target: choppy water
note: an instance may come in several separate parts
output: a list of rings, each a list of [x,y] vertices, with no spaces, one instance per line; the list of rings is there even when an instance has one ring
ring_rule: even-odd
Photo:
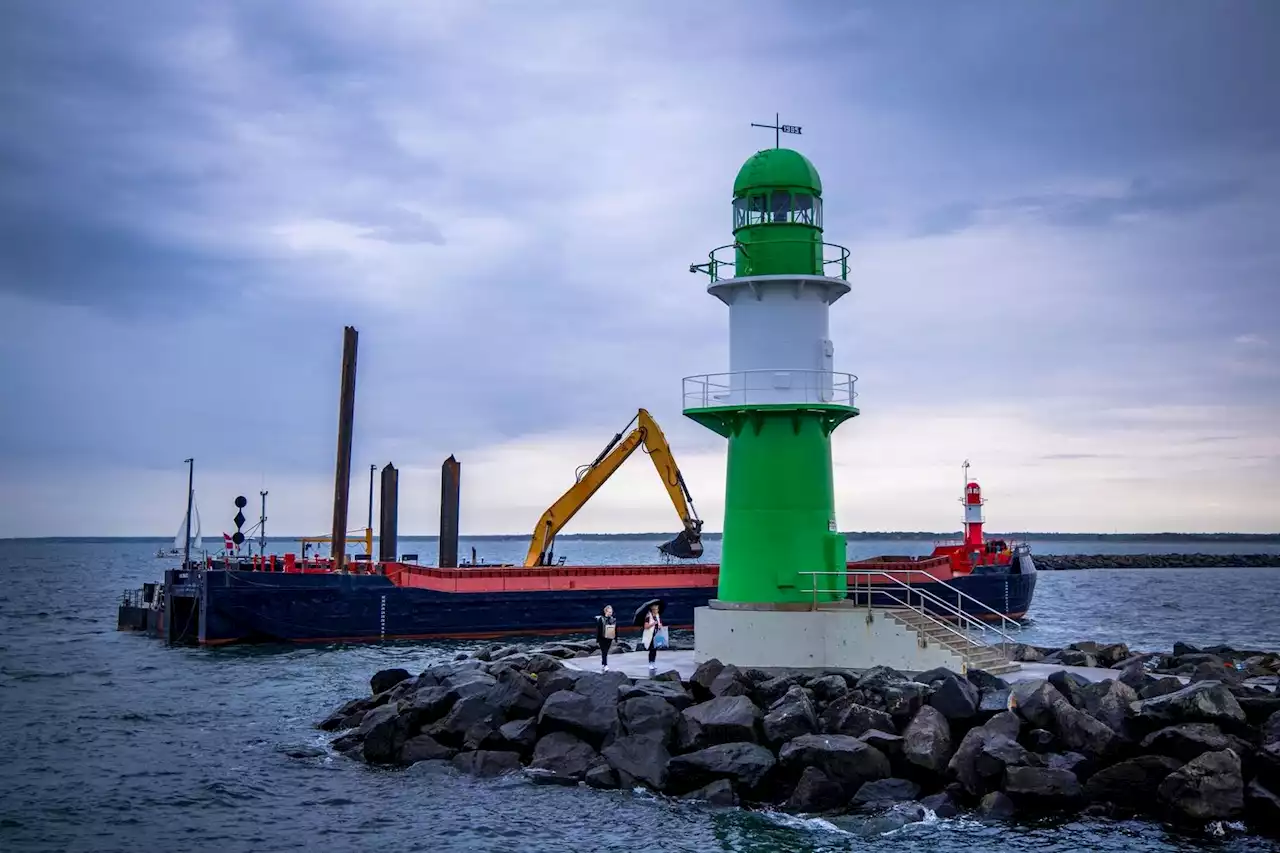
[[[376,669],[400,664],[414,671],[469,644],[445,643],[288,649],[180,649],[113,630],[119,592],[157,577],[165,563],[151,556],[159,543],[0,542],[0,849],[7,851],[118,851],[159,848],[195,851],[356,850],[593,851],[647,846],[670,851],[1075,851],[1166,851],[1203,849],[1204,841],[1176,836],[1150,824],[1085,821],[1004,827],[963,820],[922,823],[867,840],[827,822],[669,802],[651,795],[533,786],[519,780],[482,781],[424,768],[378,771],[329,755],[313,723],[339,702],[367,690],[367,678]],[[1041,575],[1026,640],[1050,645],[1086,638],[1125,640],[1135,647],[1168,647],[1175,639],[1280,649],[1280,623],[1264,614],[1280,612],[1280,569],[1057,572]],[[631,539],[565,542],[562,550],[576,562],[649,561],[654,543]],[[928,552],[928,543],[851,543],[851,555]],[[1274,844],[1255,839],[1230,838],[1215,845],[1226,851],[1274,851]],[[491,561],[518,557],[519,540],[503,555],[491,540],[477,543]],[[1214,544],[1227,552],[1264,551],[1259,545]],[[1069,550],[1100,554],[1099,543],[1072,542]],[[1068,551],[1060,541],[1036,550]]]

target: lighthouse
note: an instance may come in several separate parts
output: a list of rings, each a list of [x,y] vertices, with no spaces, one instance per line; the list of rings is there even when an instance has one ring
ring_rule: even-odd
[[[689,268],[708,277],[707,292],[727,306],[729,314],[729,371],[684,378],[684,414],[728,439],[728,450],[722,554],[715,606],[739,610],[764,609],[846,598],[846,546],[835,515],[831,444],[833,430],[856,415],[854,376],[836,371],[829,322],[830,307],[850,291],[847,248],[823,241],[823,185],[814,165],[801,153],[781,146],[756,152],[741,167],[734,182],[731,209],[732,242],[711,251],[707,261]],[[799,129],[779,125],[775,130],[795,132]]]

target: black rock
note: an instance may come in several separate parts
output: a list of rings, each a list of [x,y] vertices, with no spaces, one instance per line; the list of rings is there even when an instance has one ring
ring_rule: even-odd
[[[518,671],[505,670],[487,694],[487,701],[494,709],[510,719],[536,716],[542,705],[544,699],[533,680]]]
[[[1094,766],[1094,762],[1082,754],[1073,752],[1060,753],[1044,755],[1044,766],[1053,769],[1066,770],[1072,772],[1079,779],[1086,779],[1090,774]]]
[[[816,714],[813,705],[805,691],[797,685],[793,685],[762,720],[762,728],[766,742],[776,747],[787,741],[804,734],[816,733],[818,727]]]
[[[574,692],[587,697],[600,706],[616,706],[619,700],[620,690],[631,685],[631,680],[623,673],[615,671],[596,673],[586,673],[576,681],[573,688]]]
[[[1255,779],[1244,790],[1246,816],[1252,825],[1263,831],[1267,831],[1274,835],[1280,834],[1280,797]]]
[[[757,685],[753,695],[756,702],[762,708],[769,709],[787,693],[791,687],[800,683],[800,677],[796,675],[789,675],[770,679]]]
[[[368,699],[359,698],[346,702],[316,726],[320,729],[326,731],[334,731],[357,726],[363,717],[363,713],[370,707]]]
[[[849,689],[845,680],[837,675],[829,675],[811,680],[808,685],[817,700],[824,703],[829,703],[846,695]]]
[[[974,759],[974,768],[987,789],[999,787],[999,781],[1004,778],[1009,768],[1030,766],[1037,767],[1043,763],[1037,755],[1026,750],[1012,738],[996,733],[986,739]]]
[[[962,678],[960,674],[945,667],[936,667],[936,668],[923,672],[916,676],[914,680],[935,687],[937,683],[947,679],[958,679]]]
[[[806,767],[802,773],[785,805],[789,811],[807,813],[817,813],[840,809],[845,803],[847,798],[841,786],[827,777],[825,773],[816,767]]]
[[[919,801],[920,805],[932,811],[937,818],[944,820],[958,816],[960,811],[951,796],[945,792],[941,792],[924,797]]]
[[[953,675],[937,683],[933,692],[929,699],[929,704],[938,710],[950,721],[967,721],[977,714],[980,695],[978,689],[969,681]]]
[[[893,717],[886,712],[868,707],[857,703],[853,694],[831,703],[823,713],[820,722],[820,728],[824,733],[846,735],[855,737],[873,729],[884,731],[895,731],[896,727]]]
[[[644,783],[654,790],[663,790],[666,786],[670,756],[664,744],[659,738],[649,735],[628,735],[617,739],[603,750],[603,755],[609,766],[614,769]]]
[[[451,759],[456,755],[456,750],[442,745],[428,735],[418,735],[405,741],[398,756],[398,763],[405,765],[410,765],[421,761]]]
[[[754,686],[742,674],[736,666],[730,665],[724,667],[711,683],[709,691],[713,698],[740,696],[747,697],[751,695]]]
[[[1216,752],[1231,748],[1242,758],[1255,752],[1253,747],[1239,737],[1225,734],[1217,725],[1210,723],[1185,723],[1160,729],[1144,738],[1140,745],[1144,752],[1170,756],[1184,762],[1189,762],[1206,752]]]
[[[976,765],[978,756],[989,741],[1000,736],[1011,739],[1016,739],[1020,730],[1019,718],[1011,712],[1001,712],[984,724],[968,731],[956,749],[947,765],[947,773],[959,783],[965,793],[974,796],[980,796],[988,790],[989,782],[983,779]]]
[[[530,754],[536,744],[537,738],[537,723],[535,718],[525,718],[505,723],[498,728],[497,732],[504,744],[504,749],[517,752],[524,756]]]
[[[1002,792],[997,791],[986,794],[981,800],[978,811],[982,817],[994,820],[1009,820],[1016,812],[1016,807],[1012,799]]]
[[[1178,760],[1165,756],[1146,755],[1124,761],[1094,773],[1085,784],[1083,791],[1086,800],[1095,803],[1109,803],[1131,812],[1147,814],[1155,805],[1159,788],[1168,775],[1183,765]]]
[[[615,789],[619,787],[618,774],[606,763],[601,763],[593,766],[586,773],[584,781],[588,787],[599,789]]]
[[[1007,682],[997,676],[980,669],[969,669],[966,674],[966,678],[981,692],[991,690],[1002,690],[1007,689],[1011,686]]]
[[[558,659],[545,654],[535,653],[530,655],[529,659],[522,668],[526,673],[532,674],[536,674],[540,677],[545,673],[558,671],[565,668],[563,663]]]
[[[886,811],[865,819],[861,824],[848,827],[863,838],[875,838],[901,829],[909,824],[921,822],[926,819],[927,813],[924,807],[917,802],[896,803]]]
[[[444,678],[440,683],[444,686],[451,687],[460,698],[477,697],[487,697],[497,682],[496,678],[482,671],[476,670],[467,670]]]
[[[1088,680],[1064,670],[1060,670],[1049,675],[1048,680],[1073,707],[1084,708],[1084,698],[1082,694],[1084,690],[1089,684]]]
[[[371,677],[370,682],[371,693],[376,695],[388,690],[410,677],[410,673],[402,668],[392,668],[378,671]]]
[[[1075,649],[1068,648],[1047,656],[1044,662],[1055,663],[1069,666],[1090,667],[1098,667],[1099,661],[1095,655]]]
[[[1012,686],[1010,702],[1017,714],[1035,728],[1052,729],[1055,719],[1052,710],[1055,703],[1066,703],[1066,700],[1058,690],[1046,680],[1030,680],[1016,683]]]
[[[1019,806],[1041,810],[1069,808],[1078,804],[1082,797],[1082,788],[1075,774],[1067,770],[1027,766],[1010,766],[1005,772],[1004,791]]]
[[[1252,697],[1238,698],[1238,702],[1244,711],[1249,724],[1268,726],[1275,719],[1275,715],[1280,714],[1280,695],[1273,695],[1266,697]],[[1280,734],[1272,738],[1264,739],[1263,743],[1274,742],[1280,742]]]
[[[1182,682],[1176,677],[1169,676],[1146,681],[1141,687],[1136,687],[1140,699],[1150,699],[1175,693],[1183,688]]]
[[[1158,789],[1160,798],[1177,816],[1200,825],[1213,820],[1227,820],[1242,815],[1244,808],[1244,783],[1240,759],[1231,749],[1203,754],[1167,776]]]
[[[1116,733],[1122,734],[1126,732],[1129,718],[1133,715],[1132,705],[1138,701],[1138,695],[1130,686],[1119,680],[1109,680],[1087,684],[1080,690],[1082,709]]]
[[[855,683],[856,688],[868,692],[879,692],[889,685],[906,682],[910,680],[907,676],[891,667],[880,665],[871,668],[858,677]]]
[[[1096,654],[1098,664],[1103,667],[1111,667],[1130,658],[1130,651],[1127,645],[1123,643],[1116,643],[1103,646],[1097,649]]]
[[[394,763],[398,758],[401,748],[408,737],[405,722],[399,717],[397,707],[393,705],[385,705],[368,712],[357,731],[363,743],[363,756],[367,762],[375,764]]]
[[[880,706],[899,724],[906,724],[928,701],[931,691],[929,685],[908,681],[886,686],[878,696]]]
[[[697,750],[716,744],[740,742],[758,742],[762,716],[760,709],[745,695],[724,695],[686,709],[682,712],[683,723],[678,746],[683,750]]]
[[[464,734],[462,746],[463,751],[478,750],[503,750],[508,746],[499,733],[501,719],[497,717],[490,717],[473,724]]]
[[[689,681],[691,688],[699,702],[712,698],[711,687],[715,680],[721,673],[725,667],[718,659],[711,659],[699,665],[695,670]]]
[[[1117,680],[1128,686],[1135,691],[1140,691],[1152,682],[1152,678],[1147,673],[1144,667],[1139,663],[1135,663],[1120,670]]]
[[[896,803],[915,800],[921,790],[916,783],[906,779],[893,778],[868,781],[859,788],[851,803],[855,807],[865,809],[877,809],[886,808]]]
[[[898,735],[873,729],[859,736],[858,739],[877,749],[892,760],[902,754],[904,746],[904,738]]]
[[[1069,749],[1097,759],[1107,758],[1117,753],[1123,746],[1122,738],[1105,724],[1062,700],[1051,707],[1051,711],[1054,721],[1054,729],[1060,741]]]
[[[562,690],[572,692],[579,679],[588,674],[577,670],[565,669],[547,673],[539,674],[534,681],[540,694],[545,698]]]
[[[1188,686],[1170,694],[1140,701],[1134,704],[1135,721],[1152,729],[1172,724],[1188,722],[1206,722],[1215,723],[1227,729],[1246,723],[1246,716],[1238,701],[1222,683],[1211,681],[1202,681]]]
[[[1043,729],[1031,729],[1023,736],[1023,743],[1030,749],[1035,752],[1043,753],[1048,752],[1055,746],[1056,738],[1051,731]]]
[[[543,737],[537,741],[530,767],[533,770],[560,777],[562,779],[582,780],[590,767],[597,763],[597,753],[589,744],[567,732],[557,731]]]
[[[671,703],[654,695],[638,695],[621,703],[618,708],[618,713],[622,734],[643,736],[655,739],[666,746],[671,743],[679,713]]]
[[[1271,714],[1261,726],[1261,744],[1280,743],[1280,709]]]
[[[452,765],[461,772],[481,777],[493,777],[519,771],[521,767],[519,756],[513,752],[483,750],[479,751],[459,753],[452,760]]]
[[[446,716],[459,699],[459,694],[450,686],[432,686],[419,689],[411,696],[401,701],[400,706],[401,713],[412,715],[420,727],[442,719]]]
[[[980,695],[978,713],[979,717],[987,717],[1007,710],[1011,694],[1011,688],[983,690]]]
[[[694,704],[694,698],[678,683],[649,679],[619,688],[619,698],[621,702],[644,696],[656,697],[662,699],[672,706],[677,712],[689,707]]]
[[[738,800],[731,782],[721,778],[703,787],[683,795],[684,799],[703,801],[715,806],[730,807],[737,805]]]
[[[783,745],[778,754],[778,761],[786,771],[799,774],[806,767],[813,766],[823,771],[828,778],[842,786],[846,796],[852,796],[864,782],[890,777],[891,773],[890,764],[886,756],[868,744],[847,735],[814,735],[801,736]]]
[[[1175,642],[1173,646],[1173,655],[1176,657],[1192,654],[1200,653],[1200,649],[1192,645],[1180,642]]]
[[[943,773],[953,753],[953,744],[948,720],[939,710],[931,706],[922,707],[904,731],[902,738],[902,755],[909,764],[932,773]]]
[[[456,702],[442,720],[427,727],[425,731],[441,742],[451,746],[461,746],[469,730],[477,723],[483,722],[495,727],[503,722],[495,717],[495,710],[487,703],[487,696],[467,696]]]
[[[558,691],[547,698],[538,716],[539,731],[545,734],[555,731],[565,731],[580,737],[594,747],[605,743],[615,735],[619,724],[616,702],[595,699],[577,692]]]
[[[761,785],[777,762],[771,751],[758,744],[744,743],[719,744],[687,754],[671,758],[668,764],[667,789],[673,792],[682,793],[697,789],[717,780],[726,780],[732,782],[735,788],[750,790]]]

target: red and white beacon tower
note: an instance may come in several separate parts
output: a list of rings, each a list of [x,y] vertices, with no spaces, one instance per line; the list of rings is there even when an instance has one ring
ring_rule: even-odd
[[[981,495],[981,489],[977,482],[969,479],[968,474],[969,463],[966,461],[963,466],[965,471],[965,488],[962,500],[965,509],[964,520],[964,546],[981,549],[984,545],[983,530],[984,519],[982,506],[985,502]]]

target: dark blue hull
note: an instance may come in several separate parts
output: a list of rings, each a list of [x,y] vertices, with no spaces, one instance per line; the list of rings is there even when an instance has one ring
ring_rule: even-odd
[[[121,611],[120,627],[167,637],[171,642],[197,644],[354,642],[405,639],[470,638],[583,632],[606,603],[612,605],[623,621],[642,603],[655,597],[665,600],[664,620],[673,627],[693,627],[695,608],[707,605],[716,592],[715,586],[656,586],[636,589],[541,590],[514,592],[459,593],[398,586],[381,574],[291,573],[216,568],[166,571],[162,608],[151,611],[145,630],[137,613]],[[958,601],[965,612],[987,621],[1000,618],[990,610],[1017,619],[1030,608],[1035,586],[1035,570],[1028,558],[1020,573],[1003,571],[958,577],[947,585],[930,583],[913,585],[949,603]],[[892,583],[873,587],[870,604],[879,607],[900,607],[906,590]],[[947,609],[924,598],[925,607],[945,617]],[[866,605],[867,592],[855,589],[848,598]],[[913,594],[911,603],[918,606],[922,598]]]
[[[714,587],[629,589],[622,591],[583,590],[477,593],[453,593],[395,586],[384,576],[364,574],[296,574],[214,570],[195,573],[185,584],[174,584],[165,609],[173,611],[185,596],[198,607],[198,617],[183,620],[176,612],[169,616],[172,641],[212,645],[272,642],[332,642],[443,638],[481,638],[507,635],[579,633],[589,628],[604,605],[609,603],[624,619],[647,599],[664,599],[664,622],[674,627],[692,627],[694,607],[705,605],[714,593]]]

